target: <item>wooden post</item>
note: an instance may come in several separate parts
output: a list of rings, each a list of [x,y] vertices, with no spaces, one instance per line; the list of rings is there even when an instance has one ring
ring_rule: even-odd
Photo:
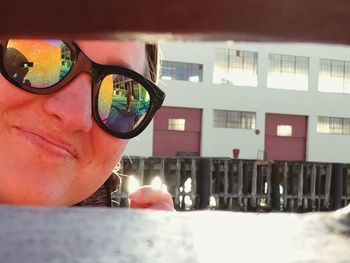
[[[315,202],[316,196],[315,198],[316,184],[316,172],[317,172],[316,168],[316,164],[314,163],[312,164],[311,175],[311,190],[310,188],[311,194],[311,202],[312,210],[314,211],[316,207]]]
[[[283,164],[283,206],[284,210],[287,210],[288,208],[288,196],[287,198],[288,190],[288,164],[289,163],[285,162]],[[292,198],[293,200],[293,197]]]
[[[139,168],[138,166],[139,170],[138,168],[139,172],[138,170],[139,177],[139,181],[140,185],[144,185],[144,172],[145,160],[144,158],[140,158],[139,161]]]
[[[243,201],[244,205],[244,211],[247,211],[248,207],[248,199],[246,196],[244,199],[244,203]]]
[[[199,174],[198,172],[199,178],[198,182],[199,204],[199,209],[207,209],[207,208],[209,204],[209,200],[211,191],[211,187],[212,167],[212,159],[208,158],[201,158],[199,161]]]
[[[299,173],[298,174],[298,197],[297,208],[298,210],[302,208],[303,204],[303,172],[304,168],[303,164],[301,164]]]
[[[252,179],[250,172],[252,169],[250,160],[243,163],[243,200],[244,206],[243,210],[246,211],[248,210],[248,198],[251,198],[251,177]]]
[[[192,182],[191,193],[192,207],[195,207],[196,205],[196,198],[197,188],[196,171],[197,167],[196,166],[196,160],[197,159],[193,158],[191,160],[191,176]]]
[[[212,189],[211,193],[217,194],[220,193],[221,183],[221,177],[220,168],[221,164],[220,160],[216,160],[214,164],[214,161],[212,165],[213,169],[213,172],[215,180],[215,184],[214,186],[211,182],[212,188],[210,189]],[[220,199],[218,196],[216,199],[216,204],[219,209],[220,206]]]
[[[275,164],[272,164],[271,183],[271,205],[273,210],[277,210],[278,212],[280,209],[280,196],[279,185],[280,181],[279,168],[279,164],[277,163],[273,163]]]
[[[228,161],[226,158],[224,161],[224,196],[225,194],[224,201],[224,205],[226,209],[228,206],[228,196],[227,198],[229,185],[228,180]]]
[[[257,179],[256,183],[257,187],[257,206],[260,206],[260,202],[259,201],[264,195],[264,188],[265,184],[264,183],[265,171],[267,167],[263,164],[260,164],[258,160],[256,163],[257,167]]]
[[[119,172],[123,174],[124,164],[123,165],[124,160],[123,157],[120,161],[118,169]]]
[[[267,207],[270,208],[271,208],[271,175],[272,167],[271,163],[268,163],[267,170],[267,195],[266,199]]]
[[[328,164],[326,168],[326,172],[325,185],[325,194],[324,207],[328,209],[330,204],[329,200],[330,194],[331,183],[332,169],[332,164]]]
[[[154,175],[154,163],[156,159],[154,158],[148,158],[145,164],[146,164],[148,168],[146,173],[144,175],[144,184],[148,185],[151,184],[153,173]]]
[[[162,184],[166,184],[164,169],[165,171],[165,160],[163,157],[160,161],[160,167],[159,176],[161,180]]]
[[[181,180],[181,162],[179,158],[177,158],[176,161],[175,181],[176,180],[175,186],[176,184],[175,193],[175,198],[174,203],[175,207],[179,207],[180,203],[180,194],[179,187]],[[182,209],[184,209],[183,206]]]
[[[326,174],[326,169],[325,165],[321,164],[323,165],[319,164],[317,168],[318,173],[315,173],[318,175],[316,176],[317,182],[317,191],[318,203],[317,210],[320,211],[321,209],[321,193],[323,193],[323,191],[322,186],[324,189],[324,185],[322,185],[323,175],[325,178]]]
[[[241,209],[243,208],[243,201],[242,203],[243,195],[243,161],[239,160],[238,167],[238,203]]]
[[[119,191],[117,192],[120,192],[120,197],[118,201],[120,207],[129,207],[129,199],[127,198],[128,184],[129,178],[127,177],[125,177],[121,180],[124,181],[121,186]],[[124,159],[122,159],[120,163],[120,165],[119,170],[121,174],[123,174],[125,173],[124,168],[124,162],[123,164]],[[127,161],[130,162],[131,162],[129,158]]]
[[[348,203],[348,167],[344,167],[343,174],[343,191],[345,199],[345,204],[343,205],[347,205]]]
[[[343,182],[343,172],[344,164],[335,163],[333,165],[332,163],[331,190],[332,201],[331,208],[334,209],[338,209],[342,207],[342,202]]]
[[[311,167],[308,163],[304,163],[304,167],[303,192],[303,211],[309,211],[310,206],[311,202],[310,198],[311,192]]]
[[[209,174],[210,172],[209,181],[209,185],[210,185],[209,189],[209,193],[208,197],[210,200],[210,196],[213,192],[213,174],[214,168],[213,163],[213,159],[210,159],[210,161],[208,165],[209,165]]]
[[[307,196],[304,196],[303,199],[303,205],[304,211],[307,211],[309,206],[308,207],[309,201]]]
[[[253,164],[252,182],[251,199],[251,206],[254,208],[256,208],[257,188],[257,163],[256,160]]]
[[[235,171],[237,171],[237,177],[238,175],[238,165],[237,161],[233,160],[231,160],[230,163],[230,168],[231,166],[230,173],[230,193],[233,194],[235,193]],[[234,209],[233,208],[233,199],[231,196],[229,199],[229,203],[228,205],[230,210]],[[235,208],[237,208],[236,206]]]

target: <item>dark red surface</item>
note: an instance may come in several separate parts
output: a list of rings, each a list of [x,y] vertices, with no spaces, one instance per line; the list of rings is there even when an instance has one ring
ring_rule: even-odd
[[[187,39],[246,40],[263,41],[267,40],[284,41],[309,41],[313,42],[350,43],[350,34],[347,34],[350,14],[350,0],[239,0],[223,0],[219,1],[205,0],[179,0],[175,1],[157,0],[102,0],[98,1],[90,0],[62,0],[58,1],[36,0],[29,1],[19,0],[1,0],[0,5],[0,36],[7,36],[63,37],[71,38],[135,38],[153,40],[174,38]]]
[[[266,114],[265,121],[265,150],[267,155],[267,159],[272,160],[305,160],[306,152],[306,145],[307,123],[307,117],[298,115],[272,114]],[[277,136],[277,125],[292,125],[292,137],[285,137]]]
[[[202,113],[201,109],[168,107],[162,107],[160,111],[158,111],[154,119],[154,126],[153,149],[153,156],[176,156],[178,152],[187,153],[193,153],[200,154],[201,126]],[[168,118],[181,118],[186,120],[185,131],[168,131]]]
[[[236,148],[234,148],[233,151],[233,157],[234,159],[238,159],[239,157],[240,149]]]

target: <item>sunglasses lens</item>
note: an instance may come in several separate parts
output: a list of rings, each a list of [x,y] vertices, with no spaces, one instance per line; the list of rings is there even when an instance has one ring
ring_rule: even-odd
[[[65,43],[59,40],[22,40],[17,39],[13,40],[9,40],[4,55],[4,65],[6,73],[16,82],[27,87],[40,88],[46,88],[56,84],[57,83],[68,74],[72,66],[73,62],[71,51]]]
[[[105,126],[111,130],[120,134],[126,134],[134,130],[139,126],[149,110],[151,104],[150,95],[146,89],[138,82],[128,77],[117,74],[106,75],[101,84],[98,96],[98,113]]]

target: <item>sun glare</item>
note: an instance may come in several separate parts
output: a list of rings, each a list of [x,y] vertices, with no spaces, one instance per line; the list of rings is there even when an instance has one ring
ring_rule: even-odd
[[[140,187],[140,183],[139,182],[135,177],[135,176],[132,175],[128,177],[128,191],[129,193],[133,192],[138,188]]]

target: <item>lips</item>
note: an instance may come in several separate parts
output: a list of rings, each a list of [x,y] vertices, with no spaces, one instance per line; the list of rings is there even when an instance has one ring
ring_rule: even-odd
[[[43,150],[60,157],[69,158],[78,158],[78,151],[72,145],[61,138],[57,136],[52,136],[51,134],[45,133],[38,131],[24,128],[20,127],[15,127],[15,129],[31,143],[35,145]]]

